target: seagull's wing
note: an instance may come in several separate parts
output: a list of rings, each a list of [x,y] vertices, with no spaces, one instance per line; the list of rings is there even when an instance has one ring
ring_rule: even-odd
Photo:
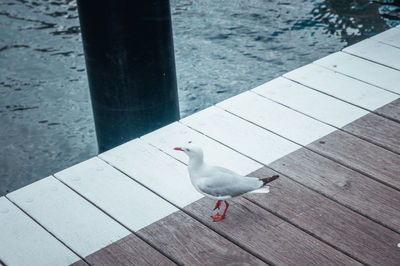
[[[215,166],[211,169],[212,173],[206,177],[198,178],[197,184],[199,189],[206,194],[216,197],[229,196],[233,197],[238,196],[256,189],[261,187],[262,183],[258,178],[245,177],[237,174],[227,169],[220,167],[215,167]]]

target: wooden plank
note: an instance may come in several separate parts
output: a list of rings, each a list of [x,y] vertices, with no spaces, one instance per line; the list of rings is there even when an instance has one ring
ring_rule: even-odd
[[[393,28],[383,32],[372,37],[370,38],[372,39],[380,42],[400,48],[400,33],[398,29]]]
[[[138,139],[136,139],[99,155],[99,157],[131,177],[132,178],[178,206],[183,207],[201,198],[203,195],[196,191],[192,185],[188,176],[186,167],[180,162],[174,159],[150,145]]]
[[[375,112],[381,114],[394,118],[398,121],[400,121],[400,99],[398,99],[376,110]]]
[[[400,156],[368,142],[355,137],[341,131],[336,131],[306,146],[309,148],[333,159],[341,163],[368,175],[388,185],[400,190]]]
[[[209,217],[215,202],[206,198],[204,198],[184,208],[190,212],[209,226],[222,234],[226,235],[260,256],[266,258],[274,265],[358,265],[358,263],[350,258],[309,235],[290,224],[278,218],[270,213],[242,198],[238,198],[230,200],[231,206],[229,210],[229,214],[222,223],[214,223]],[[256,195],[262,201],[269,201],[269,195]]]
[[[280,189],[272,188],[268,200],[256,195],[247,195],[245,196],[265,208],[284,217],[296,225],[330,243],[341,250],[368,265],[397,265],[400,260],[400,251],[397,246],[400,235],[374,222],[343,207],[283,176],[282,176],[273,184]],[[252,176],[263,177],[276,173],[265,167],[252,174]],[[308,265],[305,263],[299,263],[299,265]],[[295,162],[302,163],[300,160]]]
[[[173,147],[184,145],[190,141],[196,145],[201,146],[203,150],[208,163],[215,165],[219,165],[231,169],[240,174],[245,175],[254,171],[262,167],[261,164],[249,159],[248,158],[209,138],[197,132],[178,122],[176,122],[152,132],[140,138],[153,145],[184,163],[188,163],[188,158],[184,153],[173,150]]]
[[[330,70],[315,64],[310,64],[284,74],[284,77],[291,79],[304,85],[322,92],[355,105],[366,109],[372,111],[399,98],[399,95],[386,91],[366,83],[360,81]]]
[[[339,128],[369,113],[368,112],[360,108],[351,105],[331,97],[284,78],[280,77],[251,90],[252,91],[276,102],[281,103],[293,109],[306,114],[312,117]]]
[[[81,259],[30,218],[4,197],[0,197],[0,260],[7,265],[68,265]]]
[[[312,189],[382,224],[400,233],[400,192],[389,187],[335,162],[306,149],[302,148],[268,165],[274,169],[286,175]],[[302,208],[301,201],[293,201],[293,204],[298,203],[298,208],[301,213]]]
[[[128,235],[130,232],[117,223],[91,204],[82,198],[53,177],[48,177],[22,188],[7,195],[8,198],[15,203],[48,230],[82,257],[84,257]]]
[[[85,258],[85,260],[92,265],[101,266],[107,266],[111,265],[115,266],[138,265],[177,265],[169,259],[157,252],[147,244],[136,236],[131,234],[113,243],[106,247],[99,250]],[[70,266],[80,266],[82,261],[80,261]]]
[[[178,210],[178,209],[144,187],[100,159],[96,157],[54,174],[55,176],[78,193],[83,196],[118,221],[131,230],[136,231]]]
[[[180,120],[185,124],[220,142],[253,158],[258,161],[265,163],[269,163],[299,148],[299,146],[278,136],[259,127],[245,121],[216,107],[211,107]]]
[[[317,64],[346,75],[371,84],[384,89],[391,91],[395,93],[400,94],[400,71],[392,69],[376,63],[345,53],[341,52],[336,53],[332,54],[315,61],[314,64]]]
[[[392,121],[385,118],[372,113],[371,113],[343,127],[343,131],[349,132],[358,136],[368,141],[381,146],[396,153],[400,154],[400,124]]]
[[[220,107],[246,120],[250,121],[275,133],[302,145],[306,145],[321,137],[326,135],[336,130],[335,128],[327,125],[286,107],[280,104],[274,102],[256,94],[249,92],[245,92],[243,93],[217,104]]]
[[[265,265],[265,263],[241,249],[231,242],[220,236],[208,228],[182,212],[180,211],[169,216],[138,231],[138,234],[147,239],[154,245],[158,247],[164,252],[168,254],[181,265],[224,265],[228,264],[247,265]]]
[[[358,56],[386,66],[394,68],[400,71],[400,49],[371,39],[367,39],[350,46],[343,49],[344,52]]]

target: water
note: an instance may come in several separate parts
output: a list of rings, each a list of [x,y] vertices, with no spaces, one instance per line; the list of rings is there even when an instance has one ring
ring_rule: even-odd
[[[243,1],[238,0],[220,1],[205,0],[197,1],[171,0],[178,83],[182,118],[220,101],[261,84],[282,74],[391,27],[400,24],[400,2],[387,0],[376,2],[362,0],[352,1],[345,0],[317,1],[263,1],[259,0]],[[47,1],[3,0],[0,4],[0,170],[0,196],[13,190],[96,155],[97,149],[77,13],[76,2],[71,0]]]

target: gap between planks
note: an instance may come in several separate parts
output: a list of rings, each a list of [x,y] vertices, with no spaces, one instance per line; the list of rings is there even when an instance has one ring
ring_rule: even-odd
[[[344,204],[335,199],[330,196],[324,194],[318,190],[308,186],[298,181],[291,176],[286,174],[281,171],[262,162],[243,153],[236,149],[225,144],[217,139],[213,138],[194,128],[189,125],[183,124],[193,130],[215,141],[220,144],[225,146],[242,155],[278,173],[281,175],[286,176],[291,180],[304,187],[311,190],[328,199],[350,210],[351,211],[356,213],[376,223],[396,233],[400,233],[400,231],[394,230],[394,229],[371,217],[362,213],[356,209],[350,208],[350,206]],[[308,147],[300,146],[305,148],[311,152],[319,155],[344,167],[354,171],[364,176],[371,177],[351,167],[344,165],[336,160],[332,160],[332,158],[325,156],[307,148]],[[239,118],[248,122],[248,121],[240,117]],[[370,178],[375,181],[377,181],[373,178]],[[262,126],[261,128],[265,130]],[[184,124],[181,121],[180,123]],[[253,124],[255,123],[249,122]],[[256,125],[259,127],[261,126]]]
[[[266,263],[270,265],[274,265],[273,263],[255,254],[245,247],[233,240],[228,236],[217,231],[210,227],[195,216],[181,207],[156,192],[149,187],[137,180],[132,178],[128,174],[104,160],[98,156],[96,157],[106,163],[111,167],[123,174],[133,182],[135,182],[167,202],[198,222],[205,226],[210,230],[220,236],[224,238],[239,248],[245,251],[251,255]],[[82,195],[77,191],[76,191],[60,180],[61,182],[83,198],[92,204],[100,210],[119,224],[137,236],[152,247],[178,265],[180,264],[178,262],[166,254],[155,246],[150,243],[145,239],[135,232],[124,225],[115,218],[109,214],[104,210],[88,199]],[[174,158],[176,160],[182,163],[182,162]]]
[[[76,252],[69,246],[56,236],[34,218],[18,205],[13,201],[6,195],[4,197],[9,201],[25,215],[35,223],[45,230],[48,233],[54,238],[68,249],[77,256],[85,263],[88,265],[92,265],[87,261],[84,259],[86,258],[84,258]]]
[[[400,152],[397,151],[381,144],[377,142],[372,141],[372,140],[367,138],[360,135],[358,135],[346,129],[345,127],[350,124],[350,123],[342,127],[335,126],[334,124],[330,123],[315,117],[304,112],[294,108],[290,106],[275,100],[267,97],[266,96],[256,92],[257,91],[249,90],[249,92],[262,97],[273,102],[283,106],[294,111],[310,118],[317,121],[332,127],[338,130],[342,131],[360,139],[363,140],[380,147],[389,151],[397,154],[400,155]],[[387,118],[381,115],[371,112],[369,112],[384,118],[384,119],[388,119]],[[400,124],[399,122],[390,120],[391,121],[395,123]],[[363,117],[361,117],[357,119],[361,119]],[[226,111],[228,110],[222,109]],[[327,96],[331,97],[330,95]],[[217,105],[214,106],[218,107]]]

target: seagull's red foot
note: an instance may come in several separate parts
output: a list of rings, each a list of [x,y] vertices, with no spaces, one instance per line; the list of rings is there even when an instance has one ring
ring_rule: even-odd
[[[212,217],[214,222],[217,222],[225,218],[225,214],[221,214],[217,213],[216,215],[212,216],[210,217]]]
[[[220,209],[221,204],[222,202],[222,200],[218,200],[213,210]]]

